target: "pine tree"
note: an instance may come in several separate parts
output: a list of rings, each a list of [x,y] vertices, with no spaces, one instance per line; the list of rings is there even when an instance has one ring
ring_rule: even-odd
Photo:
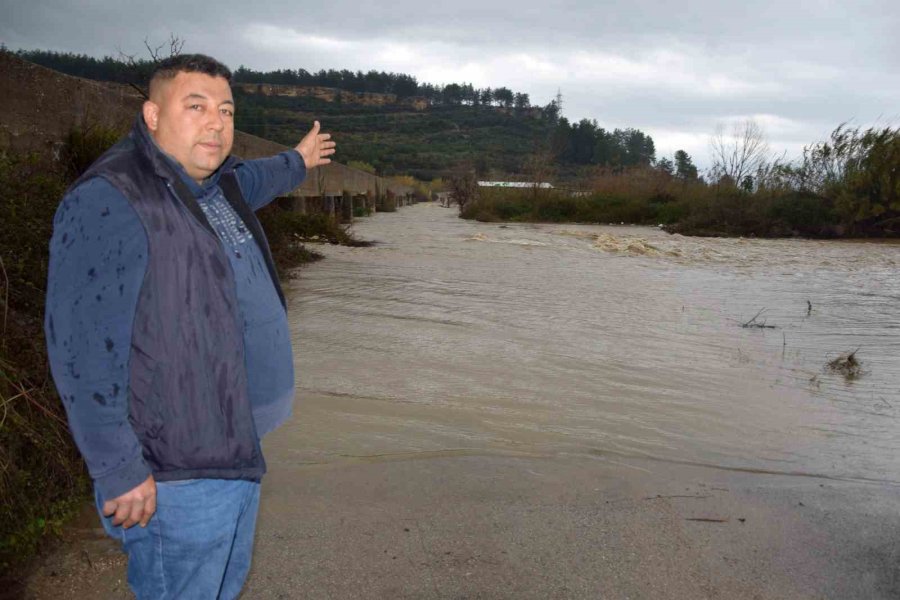
[[[676,178],[677,177],[685,181],[696,180],[698,176],[698,169],[693,165],[691,157],[683,150],[679,150],[674,153],[675,169]]]

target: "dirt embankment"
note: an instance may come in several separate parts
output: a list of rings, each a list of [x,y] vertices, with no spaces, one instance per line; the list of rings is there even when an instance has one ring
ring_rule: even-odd
[[[72,129],[96,127],[110,128],[125,133],[132,124],[144,100],[139,91],[127,85],[95,81],[71,76],[25,61],[8,52],[0,52],[0,83],[5,91],[0,96],[0,150],[56,152]],[[286,146],[241,132],[235,132],[234,154],[248,158],[268,156],[287,150]]]
[[[339,101],[343,104],[355,104],[367,106],[406,106],[418,111],[426,110],[429,106],[426,98],[418,96],[406,98],[398,98],[396,94],[387,94],[364,92],[357,93],[339,89],[319,86],[300,86],[269,84],[262,84],[240,83],[233,86],[249,94],[259,94],[267,96],[290,97],[311,97],[328,102],[334,102]]]
[[[4,90],[0,97],[0,150],[51,151],[59,147],[67,134],[75,127],[90,125],[126,131],[133,120],[143,100],[137,90],[126,86],[102,83],[70,76],[25,61],[8,52],[0,52],[0,81]]]

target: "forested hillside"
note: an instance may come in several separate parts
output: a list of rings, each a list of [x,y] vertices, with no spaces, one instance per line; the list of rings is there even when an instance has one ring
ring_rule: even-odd
[[[469,166],[486,175],[490,171],[516,173],[521,171],[530,147],[550,134],[551,124],[545,119],[520,116],[496,108],[434,105],[420,111],[398,106],[371,106],[324,101],[307,97],[276,97],[245,93],[237,89],[235,95],[238,107],[237,124],[239,129],[288,145],[317,117],[340,141],[341,160],[365,162],[384,175],[409,174],[423,180],[429,180],[453,170]]]
[[[465,83],[438,85],[418,82],[414,76],[376,71],[322,70],[313,74],[303,69],[257,72],[241,66],[234,71],[237,128],[283,144],[294,144],[316,118],[340,141],[340,161],[364,163],[382,175],[408,174],[425,181],[463,170],[475,170],[479,177],[531,179],[546,174],[545,165],[552,164],[555,179],[574,177],[581,167],[591,165],[626,166],[651,164],[655,159],[653,139],[636,129],[604,130],[593,119],[572,123],[560,116],[556,98],[536,107],[528,94],[501,87],[480,89]],[[129,61],[107,57],[100,59],[83,55],[35,50],[18,52],[19,57],[72,75],[141,86],[155,63],[149,60]],[[328,93],[329,101],[321,94],[297,95],[297,86],[312,86],[354,93]],[[255,86],[239,84],[269,84],[266,94],[255,92]],[[388,95],[375,102],[364,94]]]

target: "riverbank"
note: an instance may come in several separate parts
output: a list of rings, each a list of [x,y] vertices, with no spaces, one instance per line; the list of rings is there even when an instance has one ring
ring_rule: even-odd
[[[531,188],[469,187],[460,179],[454,181],[461,216],[486,222],[505,221],[530,222],[609,223],[665,225],[669,231],[686,235],[725,237],[735,236],[772,238],[789,237],[824,238],[863,237],[900,238],[900,193],[896,175],[900,161],[900,129],[889,127],[863,129],[842,124],[833,131],[829,140],[804,147],[802,160],[791,162],[764,159],[750,172],[724,158],[707,173],[708,181],[685,168],[673,173],[671,160],[627,168],[599,168],[584,173],[575,190]],[[743,152],[736,144],[732,162]]]
[[[507,188],[483,188],[460,209],[460,217],[482,222],[658,225],[670,233],[704,237],[808,238],[812,239],[887,238],[900,239],[900,217],[896,207],[879,212],[877,216],[862,217],[856,212],[849,216],[846,200],[783,189],[750,192],[731,186],[708,185],[697,182],[680,182],[669,180],[658,182],[634,181],[638,176],[626,173],[615,176],[625,180],[613,189],[573,193],[563,190],[543,190]]]

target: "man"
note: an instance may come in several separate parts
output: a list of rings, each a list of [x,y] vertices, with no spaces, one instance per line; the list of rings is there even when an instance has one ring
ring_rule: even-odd
[[[330,162],[336,144],[315,125],[296,148],[270,158],[242,162],[229,156],[234,136],[234,107],[228,67],[204,55],[183,55],[162,62],[151,77],[149,98],[129,135],[97,160],[65,195],[55,217],[51,243],[45,326],[52,374],[68,414],[72,434],[94,480],[97,505],[108,534],[120,540],[129,557],[128,582],[139,598],[236,598],[249,569],[261,477],[266,470],[259,439],[289,417],[293,396],[293,362],[284,300],[264,234],[253,212],[302,183],[307,170]]]

